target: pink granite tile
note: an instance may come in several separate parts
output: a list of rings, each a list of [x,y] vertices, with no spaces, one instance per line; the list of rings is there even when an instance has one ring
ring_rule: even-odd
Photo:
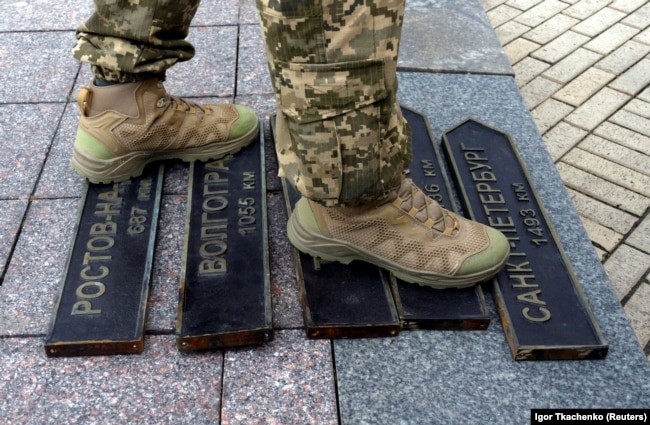
[[[192,22],[192,26],[204,26],[227,25],[237,24],[241,0],[202,0],[195,16]]]
[[[165,169],[163,190],[163,194],[186,195],[188,191],[189,167],[188,163],[180,161],[167,161],[165,164]]]
[[[3,236],[0,240],[0,276],[3,276],[14,243],[18,234],[25,211],[27,207],[27,200],[9,200],[7,201],[0,201],[0,232]]]
[[[240,14],[239,19],[240,25],[246,24],[250,24],[259,25],[259,16],[255,4],[255,0],[240,0]]]
[[[148,315],[147,330],[171,332],[175,329],[178,304],[178,294],[181,269],[182,253],[185,234],[185,216],[187,195],[165,195],[162,200],[156,247],[154,255],[154,264],[148,309]]]
[[[0,319],[2,335],[13,335],[44,334],[47,330],[67,261],[68,252],[71,243],[77,215],[79,199],[33,201],[27,213],[26,220],[12,257],[7,269],[3,284],[0,288]]]
[[[7,199],[26,198],[31,195],[57,127],[58,122],[63,112],[64,104],[9,104],[0,106],[0,137],[3,141],[2,146],[3,151],[0,157],[0,197]]]
[[[237,53],[237,34],[238,30],[236,26],[220,27],[194,27],[187,40],[192,43],[196,50],[196,55],[192,60],[178,64],[170,69],[167,73],[166,89],[178,96],[205,97],[209,96],[222,97],[231,97],[234,93]]]
[[[146,338],[144,353],[139,355],[51,358],[46,358],[42,338],[14,338],[0,339],[0,362],[2,372],[0,376],[0,414],[4,424],[37,425],[52,423],[67,424],[219,424],[222,368],[222,355],[219,351],[197,355],[185,355],[177,351],[173,336],[152,336]]]
[[[242,25],[240,27],[237,94],[270,94],[274,93],[273,87],[271,83],[265,50],[259,25]]]
[[[32,0],[28,1],[6,1],[0,2],[0,32],[15,31],[54,30],[73,30],[89,17],[93,7],[91,2],[84,0],[68,0],[61,2],[53,2],[49,0]]]
[[[322,425],[338,423],[332,358],[330,341],[322,340],[306,340],[303,331],[276,331],[274,342],[260,347],[225,352],[224,367],[222,425],[234,425],[238,424],[257,425],[317,424]]]
[[[273,318],[274,328],[295,328],[303,326],[302,311],[298,295],[293,254],[293,249],[286,235],[286,225],[287,221],[284,209],[284,199],[281,193],[271,193],[267,198],[268,202],[267,206],[269,226],[269,249],[271,253],[270,263],[273,304]]]
[[[72,57],[70,50],[75,42],[74,31],[54,31],[52,32],[5,32],[0,40],[0,52],[2,52],[2,61],[0,61],[0,103],[11,103],[66,102],[80,66]],[[28,127],[23,125],[23,129]]]
[[[35,195],[38,198],[60,198],[83,195],[86,185],[86,179],[77,174],[72,168],[70,164],[73,146],[76,136],[79,113],[76,103],[69,103],[67,105],[55,136],[54,141],[48,153],[47,158],[40,177]]]

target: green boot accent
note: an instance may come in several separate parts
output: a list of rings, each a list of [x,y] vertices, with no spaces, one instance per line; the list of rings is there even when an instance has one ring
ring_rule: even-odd
[[[85,150],[93,157],[97,159],[103,159],[103,160],[115,158],[116,154],[112,151],[104,144],[80,128],[78,128],[75,146],[79,149]]]
[[[234,105],[239,115],[239,117],[233,124],[230,131],[229,138],[231,140],[237,139],[247,134],[254,128],[258,125],[258,118],[255,112],[251,109],[247,107],[240,105]]]
[[[488,248],[481,252],[471,256],[464,261],[461,267],[457,272],[457,276],[471,275],[493,267],[495,260],[501,259],[507,257],[510,250],[509,243],[505,236],[497,230],[490,227],[486,227],[487,232],[490,242]]]

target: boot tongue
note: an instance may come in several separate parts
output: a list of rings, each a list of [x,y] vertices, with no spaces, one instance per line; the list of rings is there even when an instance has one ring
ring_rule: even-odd
[[[454,228],[455,224],[455,220],[444,211],[437,202],[427,196],[424,192],[414,185],[410,179],[404,179],[398,191],[394,204],[419,221],[436,230],[442,233],[449,232],[448,228]]]

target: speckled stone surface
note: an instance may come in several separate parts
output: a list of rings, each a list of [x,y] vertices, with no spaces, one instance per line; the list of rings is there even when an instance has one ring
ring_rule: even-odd
[[[222,425],[267,425],[306,424],[320,425],[337,424],[336,403],[331,355],[329,351],[330,341],[308,341],[302,331],[281,331],[276,333],[274,341],[263,347],[228,351],[225,356],[224,367]]]
[[[269,74],[267,62],[265,55],[259,55],[259,51],[264,51],[264,46],[259,25],[241,25],[240,30],[239,59],[238,66],[237,91],[237,95],[254,94],[273,94],[273,89]]]
[[[271,193],[267,198],[267,204],[269,227],[269,248],[271,255],[270,261],[273,305],[273,321],[274,327],[283,329],[292,328],[299,328],[303,326],[302,311],[297,290],[295,272],[295,264],[293,260],[293,246],[289,243],[286,233],[286,227],[287,219],[284,207],[284,198],[281,193]]]
[[[491,302],[492,325],[486,332],[403,332],[395,340],[335,340],[335,353],[342,424],[406,423],[413,424],[443,423],[448,424],[484,423],[497,424],[529,423],[531,407],[646,407],[650,396],[650,368],[564,189],[514,82],[511,77],[443,74],[404,73],[399,76],[401,102],[425,114],[430,121],[435,140],[440,141],[442,132],[471,117],[510,134],[520,150],[563,245],[610,347],[606,361],[584,361],[513,362],[499,319]]]
[[[163,191],[164,194],[171,194],[182,195],[187,194],[189,177],[189,168],[188,164],[181,161],[165,161],[165,169]]]
[[[89,16],[93,9],[93,3],[86,0],[68,0],[61,2],[54,2],[47,0],[31,0],[27,1],[0,1],[0,31],[5,32],[13,31],[58,30],[73,30]]]
[[[213,27],[193,27],[187,40],[193,44],[196,50],[196,55],[192,60],[180,63],[168,70],[167,75],[166,89],[177,96],[200,97],[212,96],[221,97],[232,97],[234,93],[234,83],[236,76],[237,42],[238,30],[237,26],[217,26]]]
[[[80,194],[86,188],[86,180],[77,174],[72,168],[70,164],[72,150],[77,130],[77,122],[79,118],[79,111],[76,102],[67,104],[52,144],[49,151],[39,179],[35,194],[36,198],[63,198],[71,196],[71,194]]]
[[[14,244],[18,233],[20,229],[27,205],[27,200],[2,200],[0,203],[0,232],[3,236],[0,240],[0,276],[4,274],[7,260]]]
[[[3,59],[0,63],[0,103],[27,102],[65,102],[78,71],[80,65],[71,57],[70,50],[75,43],[73,30],[59,32],[14,32],[4,33],[0,41],[0,49]]]
[[[5,424],[17,425],[68,424],[219,424],[221,397],[222,353],[217,352],[187,355],[179,353],[171,336],[151,336],[146,339],[146,349],[142,355],[120,356],[103,356],[51,359],[46,357],[40,338],[20,338],[0,339],[0,362],[3,372],[0,382],[0,416]]]
[[[462,1],[452,0],[410,0],[406,2],[406,7],[398,66],[404,70],[422,70],[440,72],[449,72],[489,74],[502,74],[515,75],[508,61],[479,0]]]
[[[255,4],[255,0],[240,0],[240,12],[239,23],[242,25],[248,24],[259,25],[259,16]]]
[[[0,198],[7,199],[26,198],[31,195],[56,131],[58,122],[64,110],[65,104],[14,104],[0,105],[0,139],[2,143],[3,153],[0,158]]]
[[[156,244],[148,309],[148,317],[146,328],[153,332],[173,333],[175,329],[179,295],[179,286],[181,274],[181,265],[185,225],[187,195],[164,195],[161,204],[159,225]]]
[[[206,26],[229,25],[237,25],[239,18],[239,11],[242,1],[240,0],[202,0],[195,16],[192,22],[192,26]]]
[[[45,200],[33,201],[29,208],[23,228],[0,288],[0,331],[3,336],[30,335],[44,335],[48,330],[51,314],[55,304],[60,281],[65,269],[73,229],[76,222],[79,199]]]

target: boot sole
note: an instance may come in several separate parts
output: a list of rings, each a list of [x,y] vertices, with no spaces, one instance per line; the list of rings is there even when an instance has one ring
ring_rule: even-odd
[[[124,181],[141,175],[144,169],[149,163],[160,160],[179,159],[186,162],[215,160],[238,152],[252,142],[259,132],[259,120],[255,127],[239,138],[222,142],[212,143],[204,146],[186,149],[162,151],[137,151],[108,160],[99,159],[89,155],[87,151],[74,147],[71,163],[72,168],[80,175],[87,178],[91,183],[104,184]]]
[[[451,276],[427,271],[410,269],[375,254],[361,247],[339,240],[329,238],[321,234],[315,233],[302,224],[295,210],[288,222],[287,231],[290,242],[300,251],[327,261],[348,264],[355,260],[360,260],[373,264],[390,271],[397,277],[407,282],[438,289],[459,288],[466,288],[487,280],[495,276],[507,262],[509,255],[501,259],[498,264],[479,273],[461,276]]]

